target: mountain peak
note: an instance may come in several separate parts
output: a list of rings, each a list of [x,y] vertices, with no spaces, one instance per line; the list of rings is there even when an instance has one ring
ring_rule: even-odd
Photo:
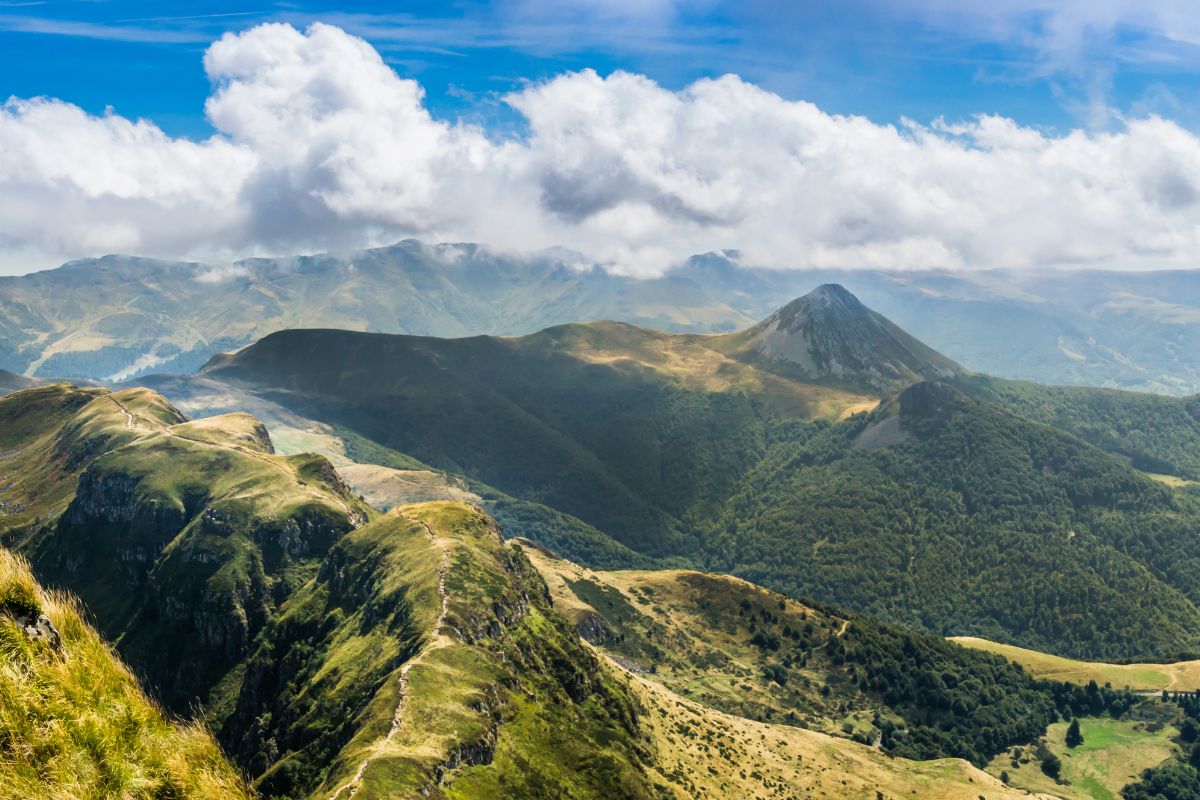
[[[956,363],[928,347],[861,303],[856,296],[839,284],[822,284],[781,308],[754,327],[730,337],[723,349],[752,361],[799,378],[883,394],[895,391],[918,381],[948,377],[963,371]]]

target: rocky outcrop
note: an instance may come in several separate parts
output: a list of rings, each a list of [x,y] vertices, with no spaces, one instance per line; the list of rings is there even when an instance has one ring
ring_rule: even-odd
[[[25,635],[31,639],[44,642],[55,652],[65,656],[61,636],[46,615],[39,613],[18,613],[12,614],[12,618]]]

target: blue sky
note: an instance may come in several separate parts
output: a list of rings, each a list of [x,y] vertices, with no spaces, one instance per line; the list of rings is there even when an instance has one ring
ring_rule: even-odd
[[[991,267],[1167,268],[1200,266],[1200,28],[1193,0],[852,0],[786,3],[763,0],[466,0],[409,4],[155,3],[128,0],[0,0],[0,273],[20,273],[110,252],[211,261],[226,275],[238,257],[356,249],[404,239],[477,242],[513,253],[567,247],[572,261],[633,274],[656,274],[695,253],[737,250],[745,263],[782,268],[857,267],[973,269]]]
[[[810,2],[623,0],[612,2],[540,1],[367,3],[180,2],[167,4],[126,0],[0,1],[0,95],[53,96],[98,113],[110,106],[123,116],[151,118],[169,134],[199,137],[212,133],[202,111],[210,87],[201,62],[204,49],[224,32],[243,30],[264,21],[287,21],[302,27],[315,20],[328,21],[371,42],[400,75],[419,79],[435,116],[478,120],[501,132],[521,122],[494,98],[529,82],[589,66],[604,74],[618,68],[642,73],[673,89],[699,78],[731,72],[790,99],[808,99],[830,113],[863,114],[876,121],[959,119],[986,112],[1054,130],[1111,125],[1114,115],[1158,112],[1194,129],[1199,121],[1198,58],[1183,4],[1126,4],[1097,0],[1082,11],[1063,12],[1068,3],[1010,2]]]

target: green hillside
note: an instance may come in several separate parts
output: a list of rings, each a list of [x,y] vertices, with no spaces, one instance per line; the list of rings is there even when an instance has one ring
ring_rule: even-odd
[[[1179,398],[1109,389],[1063,386],[1052,386],[973,375],[960,377],[958,384],[971,394],[1029,419],[1058,427],[1126,460],[1137,469],[1150,473],[1181,477],[1188,480],[1200,480],[1200,396]]]
[[[208,365],[203,379],[251,391],[282,406],[516,499],[570,515],[640,554],[738,575],[787,593],[808,595],[942,635],[975,635],[1088,658],[1172,657],[1198,647],[1200,563],[1189,542],[1200,518],[1196,497],[1150,479],[1119,449],[1147,453],[1155,449],[1154,420],[1106,413],[1100,393],[1089,400],[1106,435],[1031,413],[994,395],[1007,384],[958,375],[948,383],[920,383],[877,405],[853,371],[814,383],[736,352],[720,352],[727,337],[678,336],[613,324],[562,326],[520,339],[475,338],[452,340],[321,331],[285,331]],[[865,324],[860,314],[837,313],[820,339],[828,353],[847,346]],[[518,520],[510,532],[560,546]],[[1176,427],[1197,436],[1186,417],[1166,409]],[[948,363],[929,356],[923,363],[934,374]]]
[[[182,713],[197,713],[262,797],[609,797],[682,798],[731,792],[787,798],[847,791],[867,796],[878,787],[902,796],[974,799],[982,786],[994,797],[1018,796],[980,770],[944,756],[964,755],[977,760],[1011,737],[1028,738],[1045,726],[1048,695],[1011,666],[998,700],[1041,709],[1018,727],[960,748],[953,739],[912,736],[896,753],[938,761],[894,760],[863,744],[750,713],[747,717],[680,697],[668,685],[651,682],[581,640],[520,545],[503,543],[498,527],[475,506],[456,501],[401,505],[385,515],[358,502],[322,458],[278,455],[256,419],[234,414],[189,422],[159,396],[143,389],[116,393],[57,385],[0,398],[6,497],[24,507],[3,517],[5,542],[31,554],[42,581],[75,588],[89,600],[88,609],[151,691]],[[120,736],[158,738],[138,751],[144,763],[122,766],[125,777],[152,792],[155,780],[177,780],[177,796],[218,796],[243,790],[204,734],[176,728],[142,712]],[[21,610],[37,597],[68,644],[82,625],[31,586],[27,575],[15,582]],[[869,663],[874,656],[835,637],[820,644],[845,662]],[[56,761],[55,781],[93,781],[84,761]],[[975,656],[962,668],[992,683],[1001,661]],[[12,723],[8,740],[23,748],[41,733]],[[127,673],[112,659],[87,677]],[[929,646],[967,653],[937,640],[916,638]],[[916,696],[905,703],[913,715],[923,703]],[[92,650],[110,652],[89,633]],[[725,682],[747,677],[730,668]],[[854,627],[844,638],[861,642]]]
[[[740,473],[762,456],[769,418],[833,417],[873,401],[858,393],[791,382],[710,350],[703,338],[670,336],[621,324],[558,327],[523,339],[475,338],[447,340],[323,331],[291,331],[271,336],[233,358],[214,360],[205,376],[230,381],[254,381],[270,398],[306,416],[340,426],[436,468],[463,474],[517,498],[542,504],[581,519],[639,551],[655,556],[687,551],[695,542],[691,519],[711,516]]]
[[[1031,423],[970,398],[947,384],[916,384],[875,413],[777,444],[746,477],[744,488],[731,499],[705,548],[708,564],[787,591],[808,593],[876,615],[946,634],[971,634],[1004,639],[1064,655],[1130,657],[1176,653],[1194,647],[1196,558],[1189,544],[1199,513],[1193,499],[1155,483],[1114,458],[1059,430]]]
[[[44,591],[33,578],[26,562],[0,549],[0,798],[97,798],[248,798],[251,794],[238,773],[228,763],[211,737],[201,727],[174,722],[144,695],[133,676],[85,621],[77,604],[66,595]]]

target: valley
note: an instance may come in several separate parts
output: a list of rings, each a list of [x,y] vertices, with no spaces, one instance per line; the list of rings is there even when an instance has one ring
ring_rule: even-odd
[[[1056,390],[976,376],[885,327],[857,302],[829,305],[823,289],[788,308],[820,321],[821,338],[770,323],[771,353],[806,352],[806,364],[739,351],[741,334],[697,337],[608,324],[561,326],[528,337],[445,339],[299,330],[273,335],[238,353],[213,359],[196,380],[225,385],[354,439],[359,462],[432,470],[463,479],[512,534],[530,537],[575,560],[600,566],[683,565],[731,573],[786,593],[806,595],[935,633],[1010,639],[1033,648],[1083,658],[1153,658],[1192,650],[1200,623],[1195,590],[1200,561],[1188,544],[1200,507],[1185,483],[1171,488],[1144,472],[1187,477],[1197,425],[1183,400],[1100,390]],[[568,518],[510,512],[497,496],[548,508]],[[905,375],[896,394],[864,383],[857,375]],[[851,373],[813,371],[817,364],[851,364]],[[1120,435],[1085,420],[1120,419]],[[1086,610],[1098,604],[1113,611],[1102,619]],[[1037,616],[1036,609],[1058,608],[1058,614]]]
[[[557,326],[526,337],[439,339],[320,330],[287,331],[213,360],[197,375],[156,375],[112,389],[17,381],[0,401],[0,542],[26,557],[39,582],[76,597],[162,710],[163,724],[212,734],[211,775],[245,775],[228,788],[266,798],[448,797],[623,797],[1110,798],[1146,781],[1175,780],[1190,746],[1195,669],[1171,656],[1196,648],[1200,610],[1191,579],[1200,564],[1187,542],[1200,510],[1191,488],[1191,401],[1098,390],[1056,389],[979,376],[930,349],[837,287],[821,287],[740,334],[671,334],[615,323]],[[1067,720],[1079,718],[1085,744],[1065,745]]]

